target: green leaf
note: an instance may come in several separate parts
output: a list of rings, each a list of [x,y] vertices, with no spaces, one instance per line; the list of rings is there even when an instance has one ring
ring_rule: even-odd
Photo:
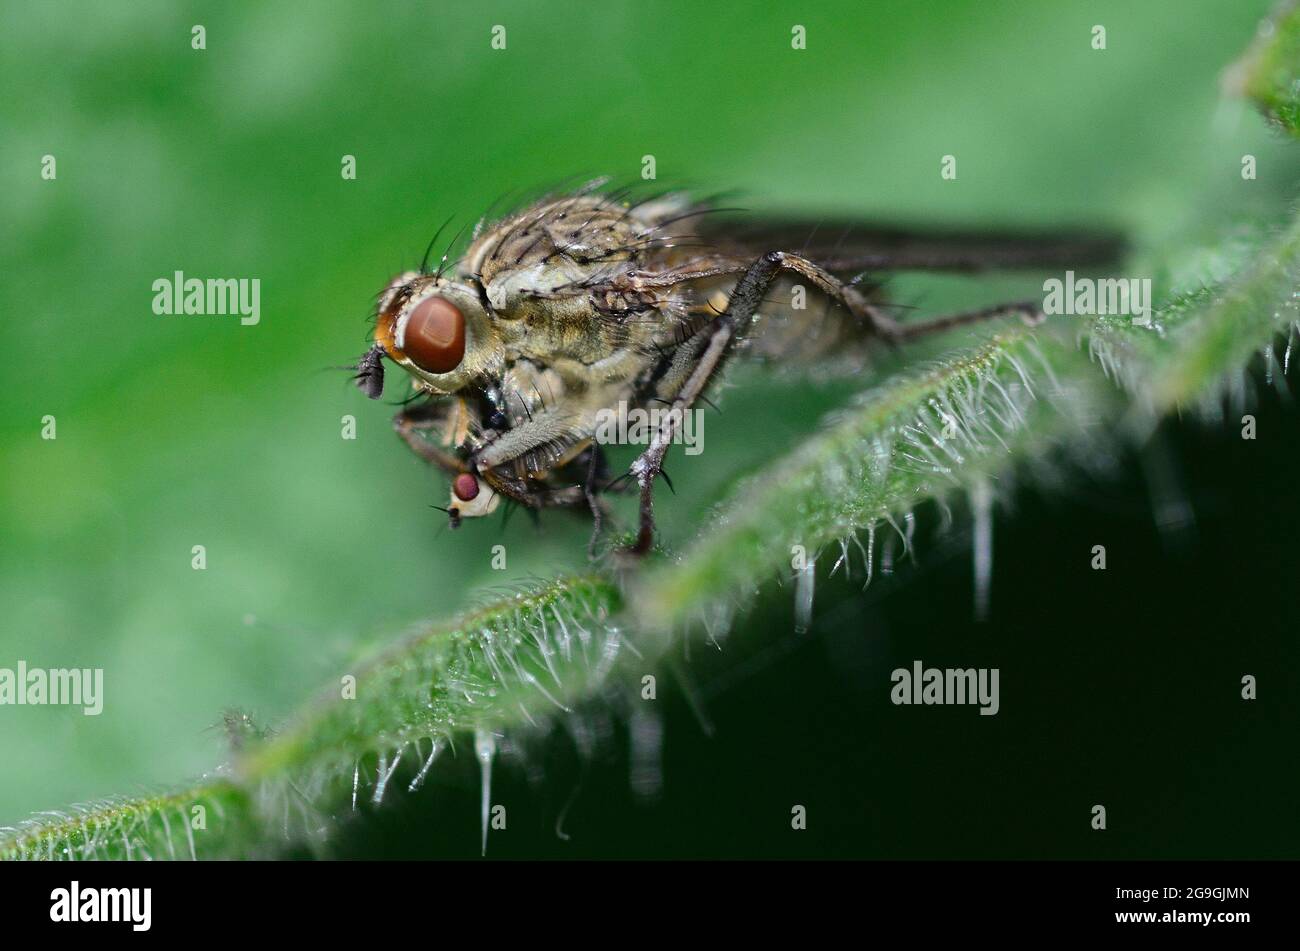
[[[1300,282],[1300,219],[1295,219],[1273,239],[1260,239],[1236,273],[1216,284],[1178,293],[1157,313],[1150,328],[1135,327],[1127,318],[1098,318],[1090,331],[1090,347],[1102,366],[1125,386],[1134,399],[1128,418],[1143,432],[1164,413],[1188,407],[1217,414],[1219,400],[1228,393],[1240,404],[1245,370],[1255,356],[1262,356],[1266,379],[1278,379],[1287,369],[1299,311],[1297,293]],[[1287,336],[1287,346],[1280,366],[1272,345],[1279,334]]]
[[[1276,233],[1231,234],[1205,252],[1210,279],[1170,278],[1172,292],[1146,328],[1125,317],[1055,318],[1039,328],[1012,327],[922,368],[907,368],[874,384],[793,450],[729,489],[699,534],[675,554],[648,562],[625,580],[600,572],[535,584],[445,622],[429,623],[331,684],[275,734],[262,738],[250,730],[232,763],[176,793],[112,800],[42,815],[0,835],[0,858],[85,859],[244,857],[276,855],[289,846],[325,844],[363,798],[380,803],[393,782],[413,786],[452,744],[469,745],[489,769],[495,736],[543,729],[558,713],[630,697],[638,674],[655,667],[679,638],[728,624],[762,583],[792,571],[798,548],[821,570],[845,557],[867,570],[874,553],[873,534],[884,528],[909,539],[910,515],[923,504],[979,493],[1023,470],[1048,481],[1065,467],[1111,456],[1113,448],[1143,439],[1154,421],[1174,411],[1219,412],[1225,396],[1243,401],[1245,370],[1262,354],[1265,378],[1285,372],[1297,315],[1296,285],[1300,272],[1300,219]],[[1300,6],[1281,6],[1229,78],[1281,127],[1300,135]],[[1146,255],[1170,275],[1194,274],[1186,248]],[[1278,360],[1274,348],[1279,333],[1288,335],[1287,354]]]
[[[86,860],[183,859],[257,856],[261,827],[253,818],[251,804],[246,792],[223,779],[175,793],[130,799],[115,799],[39,815],[0,838],[0,860]]]
[[[1252,99],[1270,121],[1292,135],[1300,135],[1300,5],[1293,0],[1287,0],[1278,6],[1274,14],[1262,22],[1256,39],[1243,58],[1231,68],[1226,78],[1227,85]]]
[[[1108,398],[1091,367],[1070,348],[1054,345],[1045,349],[1040,336],[1024,327],[1004,333],[971,351],[939,363],[922,373],[908,372],[864,394],[822,432],[737,487],[717,509],[709,525],[673,564],[653,570],[635,590],[634,602],[644,623],[672,627],[696,618],[723,619],[758,580],[784,570],[803,555],[816,562],[829,545],[835,555],[870,566],[871,540],[863,547],[855,534],[864,528],[870,535],[883,523],[909,536],[903,524],[915,507],[996,476],[1027,454],[1043,454],[1069,438],[1077,449],[1091,437],[1086,427],[1098,401]]]

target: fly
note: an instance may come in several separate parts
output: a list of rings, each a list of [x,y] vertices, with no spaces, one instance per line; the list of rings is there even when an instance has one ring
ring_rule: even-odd
[[[357,382],[371,399],[382,395],[385,358],[410,374],[417,395],[394,418],[395,431],[414,451],[451,476],[450,524],[492,513],[503,498],[534,510],[553,507],[590,508],[599,534],[606,493],[637,483],[640,525],[631,552],[644,555],[654,545],[654,486],[685,412],[701,401],[735,352],[773,361],[838,359],[874,344],[897,345],[942,330],[998,318],[1043,319],[1039,302],[1021,301],[918,321],[898,321],[884,295],[880,275],[901,270],[955,271],[1100,265],[1117,258],[1121,242],[1106,235],[960,233],[770,221],[739,221],[677,192],[634,201],[598,181],[564,195],[550,195],[492,223],[480,222],[463,257],[454,266],[406,272],[391,281],[379,297],[372,348],[357,363]],[[625,474],[613,479],[596,435],[598,420],[619,407],[661,410],[647,446]],[[780,281],[805,285],[825,297],[826,308],[779,306],[769,294]],[[808,234],[838,236],[827,246],[810,246]]]

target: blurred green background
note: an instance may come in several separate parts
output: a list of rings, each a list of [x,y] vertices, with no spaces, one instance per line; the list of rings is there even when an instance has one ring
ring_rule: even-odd
[[[168,784],[206,769],[220,757],[219,711],[236,705],[273,724],[366,645],[470,603],[478,589],[585,564],[586,524],[551,514],[538,534],[523,517],[448,533],[438,512],[447,490],[390,433],[391,408],[367,402],[337,369],[365,349],[369,307],[387,278],[413,263],[448,214],[469,222],[502,194],[584,173],[634,178],[652,153],[660,182],[738,191],[745,207],[972,224],[1104,223],[1128,228],[1141,246],[1160,247],[1234,216],[1278,215],[1293,192],[1300,163],[1245,105],[1220,95],[1219,73],[1249,42],[1266,2],[881,3],[323,3],[271,2],[6,3],[0,11],[1,307],[10,338],[0,423],[0,665],[104,667],[107,705],[99,718],[60,707],[0,709],[0,825],[64,803]],[[679,542],[735,475],[786,449],[860,383],[801,386],[740,371],[708,428],[708,453],[672,468],[678,494],[661,507],[665,536]],[[775,770],[805,724],[783,741],[770,732],[762,677],[726,670],[700,676],[733,676],[751,705],[731,734],[680,753],[657,821],[680,832],[698,819],[706,776],[743,790],[752,761],[727,759],[750,721]],[[262,322],[246,328],[234,317],[154,316],[151,283],[178,270],[190,276],[260,278]],[[1034,279],[900,281],[901,297],[935,310],[997,299]],[[949,613],[924,622],[930,632],[970,624],[964,569],[952,568],[938,596],[919,572],[889,607],[903,614],[940,599]],[[871,637],[855,586],[829,586],[817,646]],[[827,791],[855,789],[868,751],[841,742],[788,762],[791,776],[822,763]],[[615,809],[600,840],[611,854],[683,854],[672,836],[616,837],[646,821]],[[785,595],[766,600],[745,642],[770,646],[789,629]],[[702,854],[766,854],[740,827],[729,837],[695,830]],[[789,705],[826,690],[823,667],[791,664]],[[897,854],[981,850],[927,839],[918,818],[915,838],[894,843]],[[879,852],[879,829],[824,844],[837,855]],[[1078,619],[1049,618],[1039,636],[1079,648]],[[504,541],[510,570],[490,571],[489,546]],[[1259,180],[1242,182],[1241,154],[1258,156]],[[940,180],[941,155],[957,156],[958,180]],[[358,417],[358,439],[340,439],[342,415]],[[807,27],[808,49],[790,49],[791,25]],[[206,545],[208,569],[191,570],[191,546]],[[507,50],[489,48],[492,25],[507,27]],[[57,417],[58,440],[39,438],[43,415]],[[44,154],[57,157],[57,181],[39,177]],[[341,156],[357,156],[357,180],[340,177]],[[1090,48],[1092,25],[1107,27],[1107,50]],[[466,850],[476,834],[472,807],[463,808]],[[205,26],[207,50],[191,50],[192,25]],[[827,699],[826,721],[856,715]],[[1055,543],[1040,523],[1028,550]],[[548,854],[553,835],[520,854]],[[1140,479],[1124,499],[1144,505]]]

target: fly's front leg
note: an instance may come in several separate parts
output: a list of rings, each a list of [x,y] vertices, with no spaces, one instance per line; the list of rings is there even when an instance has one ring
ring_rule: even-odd
[[[595,547],[609,513],[599,493],[608,476],[608,466],[602,447],[594,441],[601,401],[593,399],[576,411],[545,410],[533,413],[531,418],[517,424],[471,456],[469,464],[474,472],[496,491],[534,509],[556,507],[577,508],[586,505],[593,515],[593,531],[588,548],[590,556],[594,557]],[[545,487],[532,477],[566,465],[581,466],[581,483],[557,488]],[[584,458],[579,451],[584,441],[589,441]]]
[[[502,433],[495,439],[478,450],[471,456],[470,464],[477,469],[496,468],[517,461],[520,475],[547,470],[571,446],[585,438],[589,438],[594,430],[594,421],[585,420],[584,414],[558,409],[548,409],[535,413],[527,420]]]
[[[453,477],[467,471],[465,464],[452,453],[430,442],[421,436],[421,432],[441,427],[445,422],[443,418],[431,414],[428,407],[422,407],[412,410],[403,410],[394,416],[393,423],[395,432],[414,453],[427,462],[440,468]]]
[[[448,407],[444,405],[433,406],[427,405],[399,412],[393,419],[394,430],[410,449],[427,462],[440,468],[451,477],[453,501],[443,510],[448,512],[452,529],[460,526],[462,509],[455,500],[471,500],[477,496],[477,484],[467,464],[452,452],[446,450],[424,438],[420,433],[441,428],[449,423]],[[487,498],[481,505],[485,506],[483,514],[495,507],[495,501]],[[451,413],[464,411],[463,404],[449,408]],[[469,480],[470,485],[466,486],[462,480]]]

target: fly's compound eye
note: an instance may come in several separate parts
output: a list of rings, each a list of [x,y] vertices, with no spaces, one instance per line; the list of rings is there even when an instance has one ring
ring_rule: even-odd
[[[497,507],[500,500],[499,494],[486,485],[473,473],[460,473],[452,481],[450,504],[447,509],[451,522],[451,527],[456,528],[464,519],[490,515]]]
[[[442,374],[450,372],[462,363],[465,351],[465,319],[459,309],[446,299],[435,295],[424,299],[413,309],[401,328],[397,345],[416,366],[430,373]]]
[[[479,487],[477,479],[473,474],[467,473],[457,475],[453,482],[453,495],[462,502],[468,502],[473,500],[479,495]]]

